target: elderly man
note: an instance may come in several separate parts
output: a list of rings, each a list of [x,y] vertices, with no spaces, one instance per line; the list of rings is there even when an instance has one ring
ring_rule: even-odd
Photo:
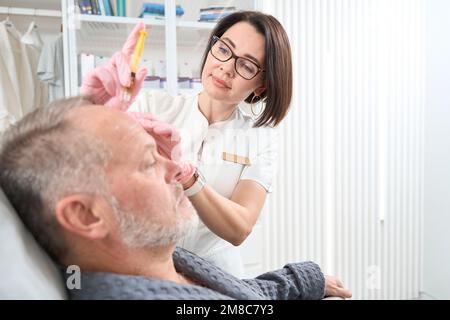
[[[5,134],[0,155],[0,184],[23,221],[39,243],[59,265],[77,265],[82,269],[81,290],[71,290],[68,295],[73,299],[320,299],[326,296],[350,297],[351,293],[343,288],[339,280],[334,277],[324,277],[319,267],[313,262],[288,264],[281,270],[266,273],[255,279],[239,280],[191,253],[175,247],[194,221],[190,203],[176,179],[180,172],[179,164],[159,154],[154,138],[146,132],[140,124],[123,112],[92,104],[78,97],[56,102],[27,116]]]

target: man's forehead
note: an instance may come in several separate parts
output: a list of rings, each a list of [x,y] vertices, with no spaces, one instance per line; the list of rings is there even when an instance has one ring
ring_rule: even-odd
[[[69,120],[76,120],[77,124],[84,125],[98,125],[104,122],[113,121],[117,121],[122,118],[122,119],[127,116],[123,112],[110,108],[98,105],[87,105],[85,106],[81,106],[77,108],[71,110],[68,115]]]
[[[154,145],[155,143],[153,138],[143,129],[141,125],[124,112],[103,106],[93,105],[88,105],[72,110],[69,119],[76,126],[85,131],[90,132],[101,139],[115,147],[132,147],[137,144],[141,147],[144,145]]]

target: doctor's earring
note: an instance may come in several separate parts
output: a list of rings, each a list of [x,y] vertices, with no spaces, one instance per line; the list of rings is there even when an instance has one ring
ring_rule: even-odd
[[[259,99],[256,101],[256,105],[259,102],[260,96],[254,94],[254,95],[251,100],[250,105],[252,114],[257,117],[258,116],[261,114],[263,108],[264,107],[260,106],[258,113],[255,113],[253,109],[255,103],[255,99]]]

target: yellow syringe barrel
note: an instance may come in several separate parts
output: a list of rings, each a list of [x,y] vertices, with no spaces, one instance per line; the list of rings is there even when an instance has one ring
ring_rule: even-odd
[[[135,49],[132,61],[131,68],[131,78],[129,87],[126,87],[123,93],[122,100],[127,103],[131,100],[131,95],[134,88],[135,81],[136,77],[136,73],[144,45],[145,39],[147,36],[147,32],[143,31],[140,31],[140,35],[137,43]]]
[[[142,30],[141,32],[140,30],[140,35],[137,43],[133,57],[131,68],[131,73],[135,75],[136,74],[139,62],[144,46],[145,39],[147,36],[147,32]]]

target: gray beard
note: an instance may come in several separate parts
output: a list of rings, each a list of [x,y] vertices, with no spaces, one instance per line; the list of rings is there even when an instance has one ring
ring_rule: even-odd
[[[173,209],[176,219],[176,223],[170,226],[160,225],[149,220],[132,214],[122,209],[119,205],[117,200],[113,197],[109,201],[115,212],[119,222],[119,228],[123,242],[127,246],[131,248],[151,248],[167,246],[173,244],[175,244],[181,239],[192,229],[196,222],[195,218],[196,214],[194,209],[190,206],[193,213],[188,217],[184,217],[180,214],[180,210],[178,204],[175,204]]]

